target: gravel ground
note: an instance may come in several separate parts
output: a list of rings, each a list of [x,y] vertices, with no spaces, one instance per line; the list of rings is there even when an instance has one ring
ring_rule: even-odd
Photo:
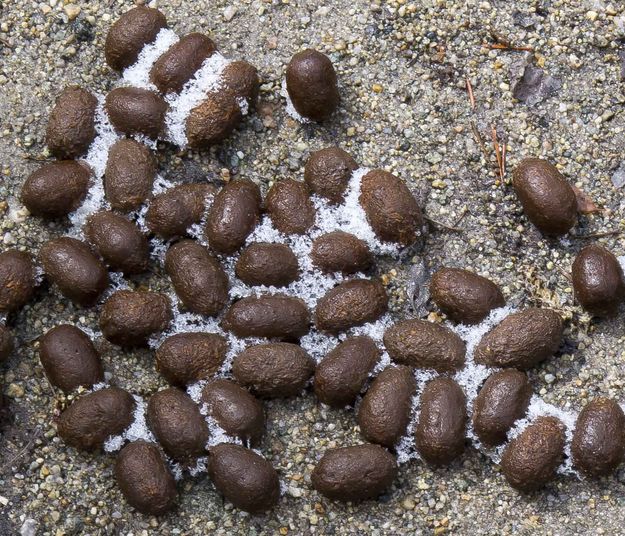
[[[471,268],[500,282],[510,303],[556,306],[569,321],[564,350],[531,374],[535,391],[560,408],[577,409],[597,394],[622,398],[623,320],[592,322],[574,302],[568,276],[573,257],[582,245],[596,239],[620,255],[625,254],[625,238],[615,232],[624,226],[625,209],[620,188],[625,181],[623,90],[621,58],[625,36],[625,9],[602,0],[520,0],[515,2],[463,0],[374,0],[175,0],[158,2],[176,32],[207,31],[228,56],[245,58],[258,66],[263,78],[260,109],[226,144],[202,154],[161,151],[161,173],[178,181],[189,175],[242,175],[267,185],[278,176],[301,176],[307,153],[333,143],[343,146],[363,165],[387,168],[409,181],[433,223],[422,254],[432,271],[443,264]],[[267,402],[268,429],[262,448],[288,488],[277,509],[264,517],[249,516],[224,503],[205,476],[181,483],[181,505],[174,514],[161,518],[144,517],[126,505],[112,478],[113,456],[84,455],[66,447],[56,436],[54,418],[67,401],[48,385],[36,355],[36,338],[51,326],[67,321],[95,327],[95,311],[77,309],[53,292],[43,292],[12,321],[21,347],[0,373],[11,416],[4,415],[0,444],[0,534],[396,534],[623,534],[625,470],[598,483],[561,477],[541,492],[524,497],[507,486],[497,466],[472,448],[454,466],[436,471],[417,461],[402,466],[393,490],[378,501],[349,506],[328,501],[309,488],[310,473],[319,455],[329,447],[359,443],[360,437],[352,412],[323,409],[310,394],[294,400]],[[117,77],[103,64],[103,41],[110,24],[132,3],[126,1],[0,0],[0,234],[1,248],[17,247],[36,252],[43,241],[64,231],[62,226],[28,219],[16,196],[25,177],[47,157],[43,141],[47,114],[55,96],[66,83],[79,83],[104,93]],[[525,220],[510,186],[511,169],[524,155],[549,157],[601,209],[584,217],[568,240],[547,241]],[[289,56],[308,45],[329,53],[339,73],[342,96],[340,113],[323,127],[299,125],[286,115],[279,88]],[[147,350],[122,354],[100,339],[105,366],[122,386],[146,396],[163,386]],[[386,262],[381,265],[399,315],[409,314],[404,290],[411,263]],[[507,169],[502,181],[495,162],[491,126],[507,149]],[[543,76],[539,89],[516,86],[523,73],[535,69]],[[466,87],[469,78],[475,101],[473,110]]]

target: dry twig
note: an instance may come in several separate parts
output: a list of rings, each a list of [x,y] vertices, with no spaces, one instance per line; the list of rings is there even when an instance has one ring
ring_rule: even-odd
[[[505,175],[506,169],[507,146],[507,142],[506,139],[504,139],[502,145],[502,167],[501,172],[502,176],[502,180]]]
[[[593,233],[588,234],[584,235],[575,235],[570,238],[577,239],[591,239],[607,237],[612,236],[617,236],[622,234],[624,230],[615,230],[613,231],[609,231]]]
[[[476,102],[474,96],[472,85],[470,81],[469,77],[466,77],[466,85],[470,102],[472,110],[476,110]]]
[[[511,43],[510,40],[505,37],[497,32],[491,29],[490,33],[491,37],[496,43],[483,43],[482,47],[483,46],[490,49],[504,50],[515,51],[521,51],[532,52],[534,49],[530,46],[516,46]]]
[[[26,445],[14,456],[3,465],[1,466],[0,471],[4,471],[5,469],[9,467],[26,453],[32,446],[35,441],[41,434],[41,428],[38,427],[35,431]]]
[[[424,219],[429,223],[438,227],[442,228],[451,232],[456,232],[460,233],[464,232],[464,229],[457,227],[448,225],[433,219],[427,216],[424,216]]]
[[[509,51],[515,51],[532,52],[534,51],[533,47],[527,46],[514,46],[497,43],[492,44],[490,43],[483,43],[482,46],[486,48],[491,49]]]
[[[479,131],[475,122],[471,122],[471,127],[473,134],[481,149],[483,153],[484,157],[487,162],[489,161],[489,155],[485,144],[480,132]]]
[[[565,279],[572,283],[572,276],[561,268],[562,267],[557,267],[557,269]]]
[[[498,167],[498,171],[501,179],[503,181],[505,173],[504,165],[505,167],[504,159],[504,155],[502,154],[502,150],[498,140],[498,136],[496,128],[493,125],[491,128],[491,136],[493,141],[493,145],[497,162]]]

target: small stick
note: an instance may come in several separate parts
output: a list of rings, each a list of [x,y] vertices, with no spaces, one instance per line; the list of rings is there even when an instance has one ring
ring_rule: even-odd
[[[457,227],[450,226],[448,225],[433,219],[427,216],[424,216],[424,219],[430,223],[434,225],[442,228],[452,232],[457,232],[461,233],[465,230]]]
[[[507,146],[506,140],[504,138],[502,145],[502,164],[501,173],[502,181],[505,176],[506,166]]]
[[[502,50],[507,51],[513,51],[532,52],[534,51],[533,47],[529,46],[515,46],[499,43],[493,43],[495,44],[488,43],[484,43],[480,46],[490,49]]]
[[[463,211],[463,212],[454,224],[454,227],[457,227],[458,225],[470,211],[471,210],[467,209]]]
[[[483,153],[484,157],[487,162],[489,161],[489,157],[488,152],[485,145],[482,137],[475,123],[476,122],[471,122],[471,126],[474,136],[476,140],[480,146]]]
[[[564,271],[561,267],[557,267],[558,270],[561,274],[564,277],[570,282],[572,282],[572,275]]]
[[[27,160],[40,161],[44,161],[48,159],[48,158],[42,155],[33,155],[26,153],[24,153],[23,158]]]
[[[502,162],[503,163],[500,146],[498,142],[496,128],[493,126],[491,126],[491,135],[495,152],[496,159],[497,161],[500,178],[503,180]]]
[[[470,102],[472,110],[475,110],[476,106],[472,85],[470,81],[469,77],[466,77],[466,84]]]
[[[38,426],[34,434],[25,446],[12,458],[0,467],[0,469],[4,470],[12,465],[16,461],[24,455],[32,446],[35,440],[41,435],[41,430]]]
[[[511,44],[509,40],[504,36],[491,28],[489,32],[491,37],[495,43],[502,44],[506,46],[511,46]]]
[[[617,236],[622,234],[624,230],[614,230],[612,231],[600,232],[583,235],[575,235],[570,238],[577,239],[583,239],[600,238],[612,236]]]

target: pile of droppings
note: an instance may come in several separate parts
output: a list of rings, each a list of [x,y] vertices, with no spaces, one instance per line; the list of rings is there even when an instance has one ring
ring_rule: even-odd
[[[550,371],[553,371],[553,369],[550,369]],[[532,402],[532,406],[533,408],[533,404]]]

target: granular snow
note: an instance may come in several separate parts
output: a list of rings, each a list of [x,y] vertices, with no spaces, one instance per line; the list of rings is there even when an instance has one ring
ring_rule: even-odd
[[[96,137],[90,146],[84,160],[93,172],[91,185],[85,199],[79,208],[68,216],[72,226],[68,235],[77,238],[83,238],[82,228],[89,216],[100,210],[111,208],[105,198],[104,189],[102,180],[108,159],[109,150],[120,138],[111,124],[104,107],[104,99],[103,95],[97,95],[98,101],[95,119]]]
[[[209,92],[218,92],[222,84],[221,74],[230,61],[217,52],[207,58],[192,79],[187,82],[180,93],[167,95],[165,99],[170,106],[166,116],[165,122],[168,132],[167,139],[180,147],[185,147],[187,143],[186,128],[186,121],[191,111],[203,101]]]
[[[417,386],[415,393],[412,398],[411,407],[410,420],[405,433],[395,446],[398,464],[402,464],[414,459],[421,459],[416,449],[415,440],[415,433],[419,412],[421,394],[426,384],[438,375],[434,371],[422,370],[416,369],[414,375]]]
[[[282,80],[280,95],[285,98],[286,104],[285,110],[288,115],[292,118],[300,123],[304,124],[312,122],[311,120],[300,115],[295,108],[288,92],[287,88],[286,79]]]
[[[147,425],[145,414],[147,405],[144,399],[137,395],[132,395],[136,403],[133,421],[125,431],[119,435],[110,437],[104,444],[104,448],[105,452],[111,452],[119,450],[127,442],[132,442],[140,440],[155,443],[155,438]]]
[[[180,40],[175,32],[166,28],[160,30],[154,42],[144,46],[140,53],[136,62],[124,70],[118,86],[132,86],[157,91],[156,87],[150,80],[150,72],[155,62],[172,46]]]

